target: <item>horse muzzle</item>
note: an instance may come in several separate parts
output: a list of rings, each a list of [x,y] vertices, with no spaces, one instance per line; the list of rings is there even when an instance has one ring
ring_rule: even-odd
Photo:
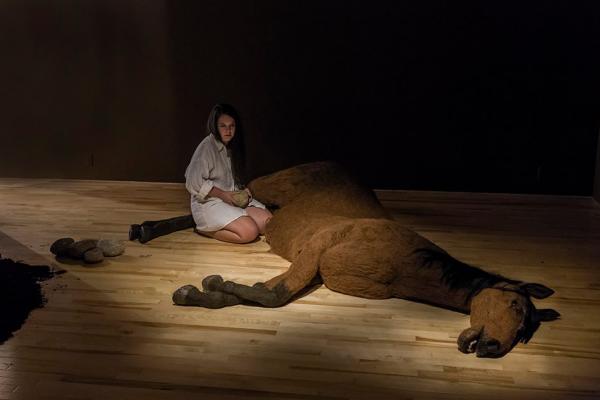
[[[499,341],[493,338],[486,337],[484,333],[483,327],[471,327],[462,332],[457,341],[458,347],[459,350],[464,353],[475,353],[477,357],[486,357],[493,358],[502,356],[505,352]]]

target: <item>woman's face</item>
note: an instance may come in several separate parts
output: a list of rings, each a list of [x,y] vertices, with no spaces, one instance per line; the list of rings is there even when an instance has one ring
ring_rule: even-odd
[[[222,141],[226,146],[231,140],[235,134],[235,121],[230,115],[223,114],[218,118],[217,123],[218,131],[220,135]]]

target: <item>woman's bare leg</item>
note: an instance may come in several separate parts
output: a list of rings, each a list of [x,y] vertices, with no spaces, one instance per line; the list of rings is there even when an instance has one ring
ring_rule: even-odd
[[[272,213],[268,210],[252,206],[246,208],[248,215],[255,223],[258,228],[258,231],[261,235],[265,233],[265,228],[267,223],[272,216]]]
[[[242,216],[233,221],[220,230],[215,232],[200,232],[203,234],[225,242],[242,244],[251,242],[257,238],[259,233],[258,227],[254,220],[248,216]]]

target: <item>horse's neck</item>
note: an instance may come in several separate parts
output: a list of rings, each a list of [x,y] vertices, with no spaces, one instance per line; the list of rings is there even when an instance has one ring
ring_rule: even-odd
[[[444,275],[444,271],[437,266],[421,267],[408,263],[399,270],[398,277],[394,283],[394,296],[445,308],[468,314],[470,310],[472,298],[484,288],[492,286],[501,282],[501,278],[478,269],[476,274],[465,274],[465,279],[461,281],[460,276],[453,280],[448,281],[448,274]]]
[[[461,312],[467,314],[470,312],[470,304],[469,291],[464,289],[450,290],[435,277],[434,280],[418,275],[416,276],[404,276],[394,283],[394,296],[405,299],[424,303]]]

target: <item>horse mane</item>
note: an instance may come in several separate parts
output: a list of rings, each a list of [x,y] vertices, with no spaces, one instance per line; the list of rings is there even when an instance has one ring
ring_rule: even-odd
[[[470,301],[472,297],[479,293],[483,289],[491,287],[501,282],[506,282],[516,284],[520,282],[503,277],[503,276],[487,272],[477,267],[472,266],[462,262],[454,258],[445,252],[428,248],[416,249],[414,253],[420,253],[423,260],[419,267],[426,268],[433,268],[436,264],[441,270],[442,274],[441,281],[452,290],[457,290],[462,289],[467,291],[466,303]]]

